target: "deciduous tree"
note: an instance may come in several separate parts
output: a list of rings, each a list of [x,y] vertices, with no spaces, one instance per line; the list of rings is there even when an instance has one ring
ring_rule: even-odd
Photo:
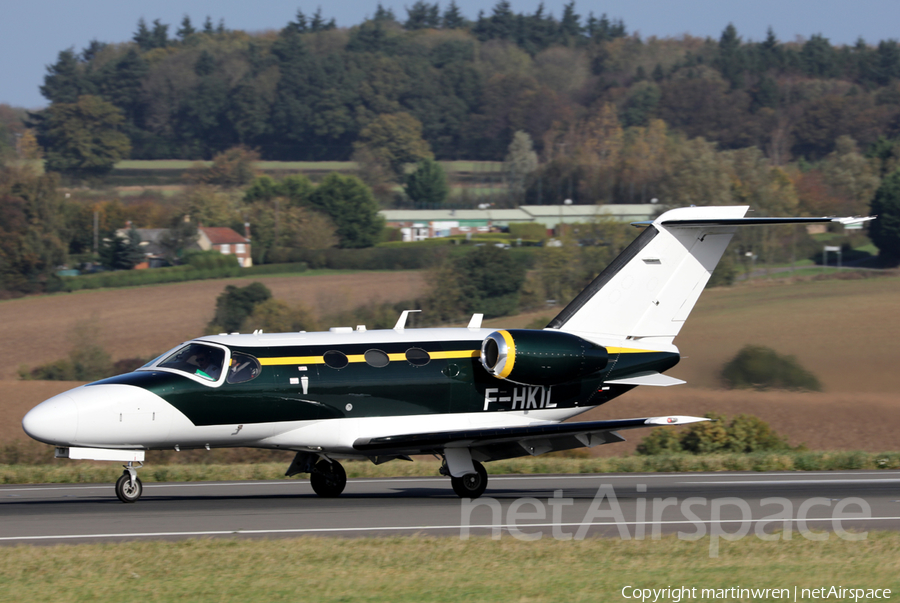
[[[109,173],[117,162],[128,156],[131,147],[128,137],[120,131],[124,120],[121,110],[110,103],[94,96],[82,96],[74,103],[55,103],[42,114],[38,127],[38,140],[46,152],[46,169],[77,177],[102,177]]]
[[[449,193],[449,188],[445,172],[439,163],[431,159],[423,159],[418,164],[416,170],[407,176],[405,191],[408,197],[417,203],[429,206],[438,206],[445,201]]]
[[[515,200],[521,201],[524,195],[526,184],[526,178],[538,168],[538,157],[533,148],[532,139],[527,133],[520,130],[515,133],[513,139],[508,148],[508,152],[504,162],[504,168],[510,193]]]
[[[384,220],[378,213],[379,208],[371,190],[360,180],[353,176],[344,176],[333,172],[325,178],[310,197],[310,205],[329,216],[336,226],[341,247],[348,248],[369,247],[376,243],[384,225]]]
[[[360,131],[359,141],[353,144],[355,148],[365,150],[375,158],[389,167],[397,179],[402,179],[406,164],[415,163],[423,159],[433,159],[433,155],[427,142],[422,139],[422,123],[407,113],[400,112],[395,114],[381,114]]]

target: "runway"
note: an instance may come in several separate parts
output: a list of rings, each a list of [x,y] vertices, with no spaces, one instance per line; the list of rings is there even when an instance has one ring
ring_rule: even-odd
[[[473,502],[458,499],[445,478],[352,479],[339,499],[318,498],[306,480],[175,483],[145,483],[142,499],[134,504],[119,503],[110,484],[0,485],[0,545],[43,544],[208,537],[271,538],[307,535],[345,537],[425,534],[458,538],[486,534],[498,538],[578,538],[600,536],[640,539],[677,532],[684,536],[741,534],[764,535],[775,530],[799,531],[813,538],[834,538],[853,530],[900,529],[900,471],[847,471],[829,472],[623,474],[491,476],[485,496]]]

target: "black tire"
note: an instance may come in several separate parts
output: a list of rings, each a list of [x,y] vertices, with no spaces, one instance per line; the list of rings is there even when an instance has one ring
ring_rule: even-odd
[[[120,501],[124,503],[133,503],[140,499],[142,492],[142,482],[136,477],[132,488],[129,472],[125,472],[117,481],[115,485],[115,492]]]
[[[486,470],[480,462],[473,460],[473,465],[476,471],[476,473],[458,477],[451,476],[451,482],[454,492],[461,498],[470,498],[474,499],[480,497],[484,492],[487,486],[488,478]]]
[[[312,487],[316,494],[322,497],[331,498],[339,496],[343,491],[346,485],[347,479],[346,472],[340,463],[334,460],[330,461],[321,460],[315,466],[310,476],[310,480]]]

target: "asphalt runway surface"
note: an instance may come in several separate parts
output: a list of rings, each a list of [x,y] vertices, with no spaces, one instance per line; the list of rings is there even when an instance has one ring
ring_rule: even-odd
[[[307,480],[173,483],[145,483],[142,499],[131,505],[117,500],[112,484],[0,485],[0,545],[43,544],[210,537],[271,538],[307,535],[349,537],[424,534],[451,537],[486,535],[498,538],[578,538],[598,536],[644,539],[677,532],[688,538],[706,535],[765,535],[782,529],[814,538],[854,537],[854,533],[876,529],[900,530],[900,471],[630,474],[491,476],[483,498],[464,502],[454,494],[446,477],[427,477],[349,480],[343,495],[329,500],[315,496]]]

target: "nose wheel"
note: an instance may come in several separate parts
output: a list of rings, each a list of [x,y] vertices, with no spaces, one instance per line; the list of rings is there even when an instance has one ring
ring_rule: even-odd
[[[115,484],[115,491],[119,500],[124,503],[133,503],[140,499],[142,492],[142,481],[137,477],[136,468],[130,463],[125,466],[125,470]]]

